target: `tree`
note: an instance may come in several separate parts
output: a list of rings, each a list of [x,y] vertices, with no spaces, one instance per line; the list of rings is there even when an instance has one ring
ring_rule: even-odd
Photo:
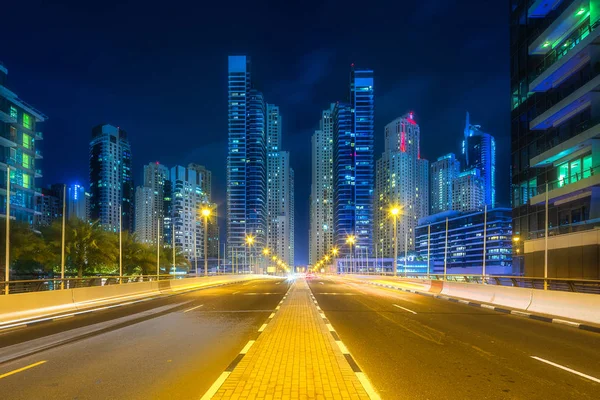
[[[16,275],[23,275],[42,274],[51,271],[57,259],[43,239],[42,235],[38,232],[33,231],[28,223],[20,221],[12,221],[10,228],[10,261]],[[5,224],[1,224],[0,228],[2,240],[2,246],[0,246],[0,256],[4,261],[5,253],[5,248],[4,244],[5,238]]]
[[[161,269],[162,273],[168,273],[173,265],[173,250],[172,246],[164,245],[161,249],[161,261],[160,259]],[[189,261],[181,250],[177,248],[175,250],[175,266],[180,267],[188,271],[191,265]]]

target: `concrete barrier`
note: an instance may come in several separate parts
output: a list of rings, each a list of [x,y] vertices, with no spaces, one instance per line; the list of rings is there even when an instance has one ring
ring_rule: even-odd
[[[444,295],[483,302],[490,303],[494,300],[494,291],[485,285],[453,282],[443,282],[443,288],[440,293]]]
[[[531,304],[527,310],[533,312],[553,315],[565,318],[573,319],[600,324],[600,295],[579,293],[553,291],[533,290],[533,294]]]
[[[45,317],[56,314],[76,311],[100,305],[122,302],[131,299],[146,297],[166,293],[170,293],[231,283],[239,281],[256,279],[271,278],[270,276],[260,275],[221,275],[215,276],[158,281],[129,283],[120,285],[116,284],[110,285],[71,289],[15,294],[0,297],[0,324],[12,323],[35,318]]]
[[[35,317],[41,313],[45,314],[75,311],[75,306],[73,303],[73,294],[71,289],[60,291],[39,292],[7,295],[0,296],[0,323],[11,321],[27,319]]]

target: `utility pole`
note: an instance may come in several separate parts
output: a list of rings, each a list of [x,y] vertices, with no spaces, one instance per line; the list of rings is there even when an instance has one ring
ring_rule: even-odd
[[[7,166],[7,174],[6,197],[6,231],[5,254],[5,294],[8,295],[10,290],[9,282],[10,280],[10,195],[10,166]]]
[[[62,218],[61,253],[61,290],[64,290],[65,268],[65,240],[66,218],[66,183],[63,186],[63,197]]]
[[[487,233],[487,203],[484,207],[484,215],[483,244],[483,252],[482,273],[482,283],[485,284],[486,268],[486,255]]]

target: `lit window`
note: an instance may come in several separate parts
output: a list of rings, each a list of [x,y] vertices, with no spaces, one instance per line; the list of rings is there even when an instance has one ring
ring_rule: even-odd
[[[28,129],[31,129],[31,118],[28,114],[24,113],[23,114],[23,126]]]
[[[27,148],[27,149],[31,148],[31,136],[27,134],[23,133],[23,138],[22,143],[23,147]]]
[[[27,174],[23,174],[23,187],[26,188],[30,188],[30,180],[31,180],[29,175]]]
[[[23,154],[22,157],[22,166],[25,168],[30,168],[30,156],[27,154]]]

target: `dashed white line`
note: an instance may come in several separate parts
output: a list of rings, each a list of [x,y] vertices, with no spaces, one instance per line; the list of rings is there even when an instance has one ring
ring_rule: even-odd
[[[564,320],[555,318],[551,321],[554,323],[570,326],[574,327],[578,327],[581,325],[580,323]]]
[[[342,341],[335,341],[343,354],[350,354],[349,351]]]
[[[600,379],[594,377],[580,372],[545,359],[536,356],[532,356],[530,357],[537,360],[547,364],[566,371],[582,377],[600,384]]]
[[[196,306],[186,310],[183,312],[186,313],[192,311],[199,308],[203,306],[204,305],[198,305],[200,306]]]
[[[238,293],[240,293],[240,291],[235,291],[237,292],[233,292],[232,295],[234,295]]]
[[[213,384],[209,389],[203,396],[200,400],[207,400],[212,399],[212,398],[217,392],[222,385],[232,372],[224,371],[219,377]]]
[[[486,304],[481,304],[481,307],[484,308],[490,309],[494,310],[495,308],[495,306],[493,306]]]
[[[401,309],[409,312],[413,314],[417,314],[418,313],[414,311],[404,307],[400,306],[396,304],[393,304],[393,306],[394,306]]]
[[[334,332],[335,330],[331,324],[326,324],[327,327],[330,332]]]
[[[250,340],[240,352],[239,354],[246,354],[249,350],[251,346],[255,343],[255,340]]]
[[[363,372],[356,372],[355,374],[361,383],[368,395],[371,400],[377,400],[381,399],[380,397],[375,391],[370,382],[366,376]]]
[[[325,284],[322,282],[318,282],[323,285]]]
[[[271,313],[269,317],[269,319],[272,319],[275,315],[275,313]]]
[[[263,324],[258,330],[258,332],[263,332],[267,326],[267,324]]]

